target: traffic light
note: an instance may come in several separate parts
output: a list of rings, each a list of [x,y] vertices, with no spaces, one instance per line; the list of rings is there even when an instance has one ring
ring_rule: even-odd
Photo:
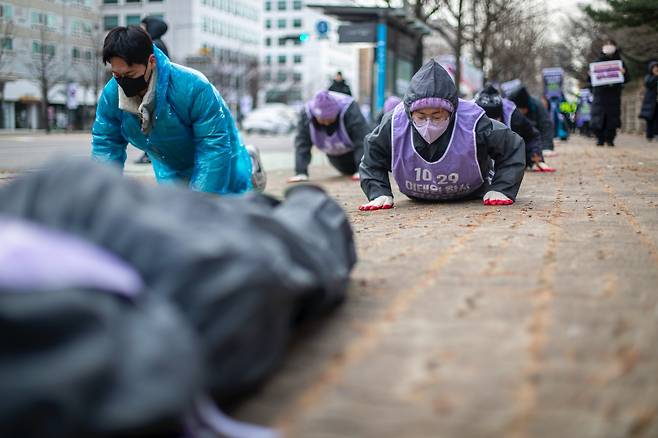
[[[309,35],[308,33],[302,33],[300,34],[299,34],[298,38],[300,42],[304,42],[308,40],[310,36]]]

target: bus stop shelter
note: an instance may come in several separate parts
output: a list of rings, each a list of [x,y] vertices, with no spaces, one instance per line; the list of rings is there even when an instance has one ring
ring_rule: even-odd
[[[309,4],[308,7],[321,10],[325,15],[331,16],[345,23],[338,28],[339,43],[373,43],[375,51],[371,71],[370,105],[374,115],[380,111],[387,96],[394,95],[402,96],[405,92],[410,79],[422,64],[423,58],[422,38],[431,32],[428,26],[402,8],[392,8]]]

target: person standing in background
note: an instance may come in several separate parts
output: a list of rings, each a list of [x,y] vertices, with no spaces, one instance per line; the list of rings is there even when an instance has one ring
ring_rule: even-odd
[[[152,16],[147,16],[141,20],[141,27],[150,35],[153,42],[168,58],[169,56],[168,48],[162,40],[161,37],[167,32],[168,28],[167,24],[160,18]],[[139,159],[135,160],[135,164],[150,164],[151,160],[145,151]]]
[[[606,143],[613,148],[617,128],[621,128],[621,95],[623,84],[618,83],[593,87],[593,97],[591,127],[596,135],[597,139],[597,146],[602,146]],[[601,53],[595,62],[619,60],[622,61],[622,72],[624,76],[624,84],[629,81],[630,77],[622,60],[620,54],[620,49],[614,40],[608,39],[603,45]]]
[[[349,86],[345,81],[340,70],[336,74],[334,79],[328,90],[352,96],[351,90]]]
[[[658,61],[654,61],[649,64],[648,73],[645,77],[645,81],[644,84],[646,89],[642,104],[641,111],[639,117],[646,120],[646,137],[648,141],[652,141],[654,136],[658,134]]]

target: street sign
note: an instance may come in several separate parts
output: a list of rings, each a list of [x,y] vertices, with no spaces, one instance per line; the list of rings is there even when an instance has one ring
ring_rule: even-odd
[[[329,30],[329,24],[326,20],[321,20],[316,23],[316,30],[318,34],[322,36],[327,34]]]
[[[606,61],[591,63],[589,64],[591,83],[593,87],[614,84],[623,84],[625,79],[622,71],[623,65],[620,60],[612,60],[610,61]]]
[[[338,30],[339,36],[339,43],[368,42],[377,42],[376,23],[352,23],[354,24],[343,25],[339,26]]]

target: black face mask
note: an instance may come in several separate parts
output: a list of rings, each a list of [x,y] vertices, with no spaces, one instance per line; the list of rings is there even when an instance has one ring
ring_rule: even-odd
[[[141,76],[136,78],[120,77],[115,79],[121,87],[127,97],[133,97],[137,95],[148,87],[148,83],[145,79],[145,74]]]

